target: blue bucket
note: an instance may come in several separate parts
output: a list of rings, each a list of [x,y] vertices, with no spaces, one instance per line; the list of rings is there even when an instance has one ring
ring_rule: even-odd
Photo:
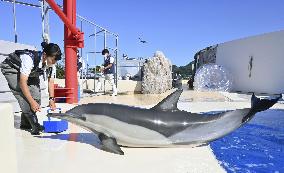
[[[68,128],[68,122],[64,120],[56,121],[52,121],[49,116],[48,119],[48,121],[43,121],[43,125],[45,129],[44,128],[44,132],[49,133],[59,133],[67,130]],[[47,112],[49,114],[51,114],[51,109],[48,109]],[[58,109],[60,114],[61,112],[61,108],[57,108],[57,111]]]

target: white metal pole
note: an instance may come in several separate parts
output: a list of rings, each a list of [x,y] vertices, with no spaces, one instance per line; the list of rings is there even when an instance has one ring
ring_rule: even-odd
[[[115,75],[115,79],[116,89],[118,86],[118,74],[117,76],[118,72],[118,36],[116,36],[116,40],[115,45],[116,46],[115,49],[115,57],[116,55],[115,62],[115,72],[116,70]]]
[[[95,30],[93,31],[95,31],[94,40],[94,61],[95,65],[94,63],[95,69],[94,84],[94,91],[95,93],[96,85],[96,46],[97,42],[96,44],[97,38],[96,40],[97,34],[97,30],[95,26]]]
[[[46,2],[44,1],[40,1],[41,6],[41,10],[42,26],[42,35],[43,41],[47,42],[48,44],[50,41],[49,26],[49,19],[48,6]]]
[[[13,20],[14,26],[14,30],[15,38],[14,42],[15,41],[16,44],[18,39],[17,33],[16,20],[16,4],[15,0],[13,0],[13,18],[14,22]]]
[[[104,49],[108,48],[107,47],[107,33],[105,29],[104,31]]]

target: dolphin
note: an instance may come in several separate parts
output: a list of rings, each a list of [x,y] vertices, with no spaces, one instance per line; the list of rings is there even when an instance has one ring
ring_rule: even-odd
[[[187,145],[188,146],[196,146],[203,145],[220,138],[232,132],[248,121],[252,119],[257,112],[264,111],[273,106],[281,97],[270,99],[262,99],[258,98],[253,94],[251,98],[251,108],[237,109],[238,110],[220,112],[213,115],[208,113],[199,114],[180,110],[177,107],[177,103],[183,90],[179,89],[168,96],[155,106],[150,109],[129,106],[125,105],[101,103],[91,103],[76,106],[65,113],[50,113],[48,116],[65,120],[80,126],[89,131],[97,134],[101,142],[103,150],[114,153],[123,155],[124,153],[119,146],[136,147],[174,147]]]

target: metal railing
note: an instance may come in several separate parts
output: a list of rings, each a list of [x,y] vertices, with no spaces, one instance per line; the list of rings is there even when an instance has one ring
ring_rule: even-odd
[[[97,51],[97,36],[101,35],[101,33],[103,33],[104,39],[103,47],[108,49],[114,52],[116,68],[115,77],[115,83],[117,87],[117,77],[118,51],[118,43],[119,35],[95,23],[95,22],[88,19],[78,14],[76,14],[76,15],[80,21],[81,26],[81,30],[83,33],[83,24],[85,23],[90,25],[95,28],[94,29],[95,32],[89,35],[89,37],[95,36],[94,37],[94,41],[95,39],[93,51],[88,51],[87,53],[93,52],[94,54],[94,58],[96,58],[96,54],[101,53],[101,50]],[[13,3],[13,16],[14,26],[15,42],[19,41],[18,40],[18,37],[16,25],[16,4],[30,7],[41,8],[42,28],[42,37],[44,41],[49,41],[49,10],[52,10],[45,1],[41,0],[39,0],[40,4],[40,5],[25,2],[13,0],[0,0],[0,1],[9,3]],[[107,36],[111,36],[115,38],[115,46],[111,47],[107,45]],[[81,57],[83,57],[83,48],[81,48]],[[62,5],[57,5],[61,8],[62,8]]]

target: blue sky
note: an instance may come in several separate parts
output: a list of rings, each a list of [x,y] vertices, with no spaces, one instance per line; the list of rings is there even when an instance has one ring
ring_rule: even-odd
[[[211,45],[249,36],[281,30],[284,28],[284,0],[175,0],[113,0],[95,1],[77,0],[77,13],[91,20],[115,33],[119,34],[119,42],[120,58],[123,52],[130,57],[139,57],[137,56],[150,57],[157,50],[161,50],[171,60],[173,64],[179,65],[185,65],[192,61],[195,53],[199,50]],[[39,47],[41,40],[41,26],[40,9],[17,5],[17,24],[19,39],[20,43],[32,44]],[[13,29],[12,4],[3,2],[0,2],[0,40],[14,41]],[[51,11],[50,18],[51,41],[57,43],[63,47],[63,25],[57,16]],[[95,31],[91,26],[84,24],[83,29],[85,33],[85,42],[84,57],[86,52],[94,51],[94,39],[88,36]],[[102,37],[98,36],[98,51],[102,50]],[[96,64],[102,63],[102,56],[96,56]],[[149,43],[143,44],[139,43],[138,37],[141,37]],[[92,65],[95,63],[93,55],[89,55],[89,60]],[[24,0],[22,1],[38,4],[38,0]],[[114,39],[110,38],[107,41],[111,47],[114,43]],[[56,0],[57,3],[62,4],[63,0]]]

